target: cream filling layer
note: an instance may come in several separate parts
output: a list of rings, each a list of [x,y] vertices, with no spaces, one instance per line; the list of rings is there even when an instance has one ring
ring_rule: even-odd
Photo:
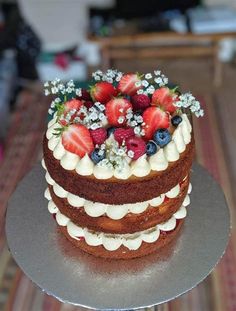
[[[48,209],[51,214],[55,214],[57,223],[61,226],[65,226],[69,235],[74,239],[79,240],[83,238],[88,245],[93,246],[97,246],[102,245],[106,250],[111,251],[116,251],[122,244],[130,250],[137,250],[141,245],[143,241],[149,243],[153,243],[157,241],[160,235],[160,231],[164,231],[167,232],[175,229],[176,225],[176,220],[185,218],[187,214],[186,206],[182,205],[176,213],[167,221],[163,223],[159,224],[152,228],[144,231],[138,232],[131,234],[111,234],[99,232],[95,232],[90,230],[86,228],[82,228],[75,224],[66,216],[62,214],[51,199],[48,204]]]
[[[53,180],[47,170],[45,177],[47,181],[53,188],[54,193],[60,198],[67,199],[68,203],[72,206],[78,208],[83,207],[87,215],[91,217],[99,217],[105,215],[110,218],[114,220],[122,219],[124,217],[129,213],[139,214],[145,211],[149,206],[156,207],[163,203],[165,197],[170,198],[174,198],[178,196],[180,192],[180,185],[178,184],[169,191],[168,192],[150,200],[144,202],[140,202],[129,204],[116,205],[99,203],[100,202],[93,202],[80,197],[69,192],[64,189]],[[51,201],[51,197],[48,188],[45,193],[45,197]],[[189,184],[188,193],[192,192],[191,191],[191,184]],[[42,159],[42,164],[45,169],[45,164]]]
[[[53,134],[56,128],[61,126],[56,122],[56,118],[53,118],[48,124],[48,128],[46,134],[48,141],[48,148],[52,151],[55,158],[60,161],[61,166],[66,170],[74,170],[79,174],[85,176],[93,175],[98,179],[108,179],[114,176],[118,179],[127,179],[132,175],[139,177],[147,176],[151,170],[158,171],[163,171],[168,167],[168,163],[176,161],[179,159],[181,153],[185,151],[186,145],[190,143],[191,139],[192,126],[191,125],[186,114],[182,114],[182,121],[174,131],[171,142],[159,150],[155,155],[148,157],[145,155],[135,161],[131,161],[131,164],[127,163],[122,171],[122,174],[103,166],[95,165],[91,160],[87,154],[82,158],[66,150],[62,144],[61,138],[54,135]]]

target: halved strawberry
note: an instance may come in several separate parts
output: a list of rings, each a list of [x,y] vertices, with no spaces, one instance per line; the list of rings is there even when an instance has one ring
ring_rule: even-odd
[[[135,84],[135,83],[140,81],[140,77],[135,73],[128,73],[130,74],[123,75],[120,81],[117,88],[119,92],[123,94],[133,96],[135,93],[136,95],[137,90],[141,88],[141,86],[137,87]]]
[[[162,87],[162,88],[155,90],[155,91],[152,96],[152,101],[151,105],[158,106],[171,113],[175,112],[177,108],[174,104],[178,99],[175,93],[172,91],[167,87]]]
[[[154,106],[146,109],[143,114],[143,122],[145,123],[143,126],[143,128],[145,132],[144,138],[148,140],[151,139],[152,139],[154,133],[157,129],[164,128],[168,128],[169,126],[169,113],[166,112],[157,107],[155,107]]]
[[[72,124],[67,127],[62,134],[62,143],[65,149],[70,152],[76,154],[81,157],[83,157],[86,153],[89,154],[93,151],[94,147],[93,141],[89,131],[84,125],[78,124]]]
[[[106,105],[106,114],[109,124],[115,126],[120,126],[126,124],[126,117],[127,111],[128,109],[132,109],[132,105],[127,99],[123,98],[113,98],[115,99],[111,99]]]
[[[108,102],[111,98],[117,94],[117,90],[116,89],[111,83],[107,82],[103,81],[105,82],[100,82],[96,83],[92,88],[91,86],[90,94],[94,101],[98,101],[99,102],[104,103]]]

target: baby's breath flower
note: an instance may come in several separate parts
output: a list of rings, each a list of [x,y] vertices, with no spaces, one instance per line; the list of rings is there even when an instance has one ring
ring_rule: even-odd
[[[144,90],[143,89],[139,89],[137,92],[137,94],[143,94],[144,92]]]
[[[127,155],[131,158],[135,157],[134,156],[134,152],[131,150],[130,149],[127,153]]]
[[[75,92],[78,97],[82,96],[82,92],[81,88],[77,88],[76,90],[75,88]]]
[[[45,89],[45,96],[46,96],[50,95],[50,91],[47,89]]]
[[[156,76],[157,76],[161,74],[161,71],[159,70],[155,70],[154,73]]]
[[[145,79],[152,79],[152,74],[151,73],[147,73],[145,76]]]
[[[50,108],[49,107],[48,113],[51,115],[54,113],[54,110]]]
[[[142,86],[142,82],[140,81],[136,81],[135,84],[136,87],[141,87]]]
[[[179,108],[189,108],[191,111],[193,113],[198,117],[205,115],[203,109],[201,109],[200,102],[196,100],[196,99],[189,91],[188,93],[182,94],[178,97],[178,101],[175,102],[174,105]]]
[[[149,86],[149,82],[145,80],[142,80],[142,84],[144,87],[148,87]]]

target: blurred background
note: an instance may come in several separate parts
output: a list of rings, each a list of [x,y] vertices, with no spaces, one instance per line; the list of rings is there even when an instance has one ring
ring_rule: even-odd
[[[0,310],[32,311],[49,310],[78,310],[80,309],[61,303],[38,290],[16,265],[7,248],[4,230],[4,217],[8,199],[18,182],[31,167],[42,157],[41,143],[47,120],[48,101],[43,94],[43,82],[58,77],[65,81],[73,79],[84,85],[88,83],[91,73],[97,69],[117,68],[122,71],[138,71],[146,73],[155,69],[160,69],[184,91],[191,91],[201,102],[205,110],[205,118],[193,120],[196,144],[196,160],[208,169],[223,188],[231,211],[233,227],[231,239],[224,257],[211,275],[200,285],[189,293],[171,302],[160,306],[159,310],[200,310],[212,311],[236,310],[236,251],[235,210],[236,195],[234,189],[236,182],[236,87],[236,0],[138,0],[134,1],[120,0],[22,0],[14,1],[0,0],[0,6],[0,222]]]

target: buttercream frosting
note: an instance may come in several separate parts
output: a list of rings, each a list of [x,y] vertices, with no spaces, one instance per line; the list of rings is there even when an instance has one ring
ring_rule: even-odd
[[[48,205],[48,209],[50,213],[56,215],[55,219],[59,225],[67,227],[67,231],[69,235],[73,238],[77,240],[83,238],[87,244],[91,246],[95,246],[102,245],[106,250],[111,251],[116,251],[122,244],[130,250],[134,250],[138,249],[141,245],[143,241],[149,243],[153,243],[158,240],[161,231],[170,231],[176,228],[176,219],[181,219],[185,218],[187,213],[185,207],[181,206],[179,210],[167,221],[163,223],[159,224],[152,228],[142,231],[131,234],[112,234],[92,231],[86,228],[82,228],[75,224],[66,216],[61,213],[56,206],[53,201],[49,201]]]

